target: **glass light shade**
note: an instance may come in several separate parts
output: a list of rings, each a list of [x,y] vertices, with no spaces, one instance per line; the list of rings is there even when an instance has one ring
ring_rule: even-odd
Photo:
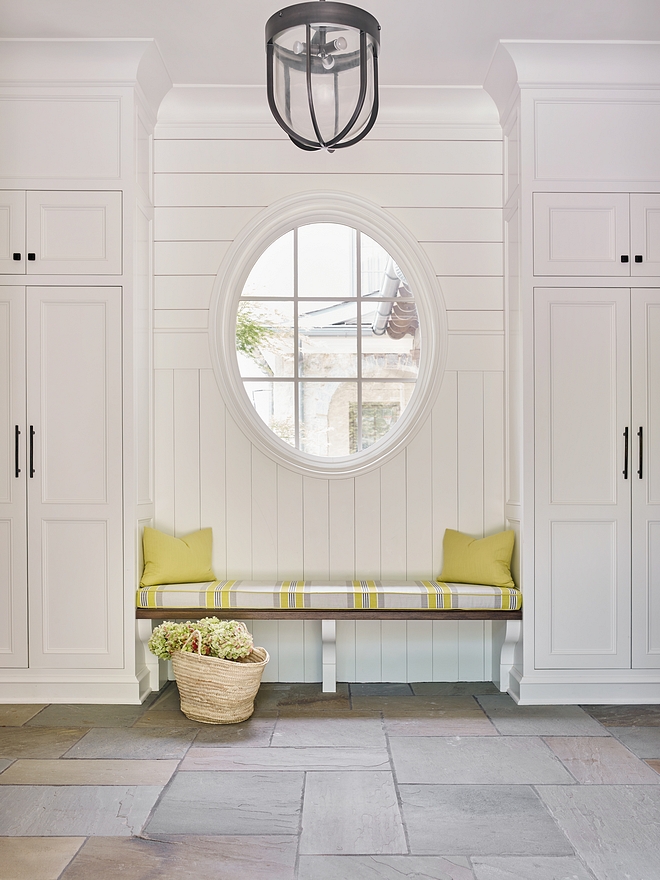
[[[330,151],[355,144],[371,130],[378,112],[378,60],[380,27],[376,19],[364,10],[346,4],[322,0],[288,7],[273,15],[266,24],[267,66],[267,87],[269,104],[275,119],[298,147],[308,150],[326,149]]]

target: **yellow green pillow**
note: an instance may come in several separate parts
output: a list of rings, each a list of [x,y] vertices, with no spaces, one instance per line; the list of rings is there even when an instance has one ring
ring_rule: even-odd
[[[475,539],[468,535],[451,529],[446,529],[443,541],[443,568],[438,580],[446,582],[479,584],[515,588],[510,569],[511,559],[514,545],[515,533],[510,530],[480,539]]]
[[[208,528],[177,538],[145,526],[143,536],[144,568],[140,586],[155,586],[163,584],[208,582],[216,579],[212,569],[212,529]]]

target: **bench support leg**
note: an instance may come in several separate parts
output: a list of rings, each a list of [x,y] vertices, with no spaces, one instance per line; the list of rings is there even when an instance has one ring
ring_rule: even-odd
[[[160,660],[153,654],[149,650],[148,643],[152,633],[154,621],[149,619],[138,619],[136,622],[136,637],[137,645],[142,647],[143,657],[143,663],[148,671],[147,681],[152,692],[158,692],[167,679],[167,664]]]
[[[499,689],[503,692],[507,692],[509,688],[509,676],[516,659],[516,649],[521,640],[522,632],[522,620],[507,620],[505,634],[500,654],[500,668]]]
[[[321,622],[322,634],[322,688],[323,692],[333,693],[336,692],[336,620],[323,619]]]

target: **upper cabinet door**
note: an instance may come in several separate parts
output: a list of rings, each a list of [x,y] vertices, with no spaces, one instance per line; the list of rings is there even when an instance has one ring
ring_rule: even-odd
[[[23,274],[26,270],[25,233],[25,191],[0,191],[0,274]]]
[[[91,192],[65,191],[38,192],[27,192],[27,273],[32,274],[50,274],[116,275],[122,273],[122,215],[121,192]]]
[[[534,198],[534,274],[538,276],[630,276],[631,262],[629,239],[629,194],[591,193],[535,193]]]
[[[660,275],[660,194],[631,194],[630,199],[631,231],[631,268],[633,276],[655,276]]]

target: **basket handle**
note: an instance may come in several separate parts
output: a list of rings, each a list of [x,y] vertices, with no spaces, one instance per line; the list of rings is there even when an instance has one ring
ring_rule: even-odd
[[[197,635],[197,645],[198,649],[197,652],[201,657],[201,644],[202,638],[200,630],[193,630],[182,647],[181,650],[185,649],[193,637]]]

